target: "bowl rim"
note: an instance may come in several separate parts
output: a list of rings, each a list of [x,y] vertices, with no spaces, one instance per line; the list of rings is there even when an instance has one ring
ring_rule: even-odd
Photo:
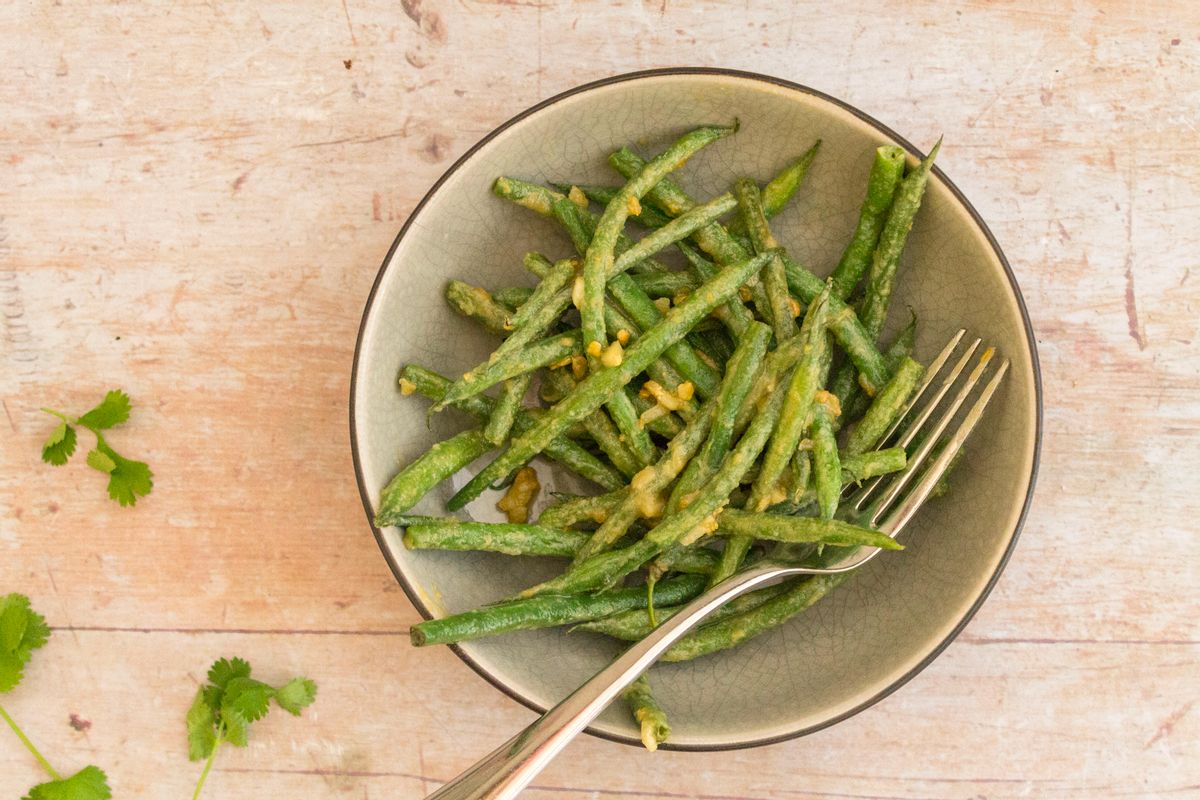
[[[465,151],[432,185],[409,214],[384,257],[365,303],[355,344],[349,390],[350,443],[357,485],[368,523],[391,572],[418,613],[427,621],[435,616],[406,577],[391,553],[382,531],[374,525],[369,489],[365,483],[358,445],[355,403],[359,362],[367,324],[378,291],[397,248],[425,205],[432,199],[450,177],[477,152],[515,124],[559,102],[596,89],[639,80],[681,75],[731,78],[754,81],[812,96],[845,110],[921,159],[925,154],[891,128],[847,102],[819,90],[789,80],[757,72],[718,67],[681,66],[632,71],[587,82],[540,101],[503,122]],[[772,736],[708,744],[662,743],[660,749],[684,752],[710,752],[744,749],[779,743],[811,734],[850,718],[888,697],[926,668],[954,641],[982,606],[1001,576],[1014,550],[1030,510],[1038,476],[1043,435],[1043,387],[1036,337],[1019,283],[999,243],[975,207],[936,164],[932,171],[968,213],[998,259],[1020,312],[1031,361],[1035,407],[1034,445],[1027,492],[1006,548],[978,597],[945,637],[912,668],[861,703],[821,722]],[[548,709],[520,693],[483,667],[456,643],[448,647],[483,679],[515,701],[541,715]],[[641,748],[643,743],[636,736],[617,734],[587,726],[585,732],[599,738]]]

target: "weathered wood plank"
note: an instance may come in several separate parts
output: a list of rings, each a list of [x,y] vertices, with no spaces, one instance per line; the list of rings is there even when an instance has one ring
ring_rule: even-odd
[[[1041,485],[1020,548],[990,601],[957,643],[915,682],[877,709],[801,742],[707,759],[581,742],[530,797],[1009,797],[1186,796],[1200,791],[1195,586],[1200,585],[1198,391],[1200,147],[1194,110],[1200,106],[1200,7],[1180,0],[1138,3],[839,4],[595,4],[349,0],[325,4],[9,5],[0,16],[3,124],[0,168],[0,591],[24,590],[61,630],[7,705],[61,763],[95,761],[110,769],[123,796],[181,796],[194,778],[178,726],[194,678],[219,653],[241,651],[271,670],[312,672],[324,689],[310,720],[270,719],[249,751],[223,754],[213,796],[417,796],[529,718],[443,651],[411,652],[402,634],[416,618],[369,539],[351,476],[345,406],[357,318],[378,264],[407,213],[449,163],[494,126],[541,98],[614,72],[683,63],[732,66],[788,77],[851,101],[919,143],[946,134],[941,164],[987,218],[1022,283],[1039,336],[1047,402]],[[100,478],[79,464],[54,471],[37,460],[46,404],[82,409],[111,384],[127,388],[138,408],[113,442],[155,467],[156,491],[132,512],[107,502]],[[7,736],[0,735],[0,795],[17,796],[38,776]],[[71,711],[94,721],[86,734],[66,727]]]

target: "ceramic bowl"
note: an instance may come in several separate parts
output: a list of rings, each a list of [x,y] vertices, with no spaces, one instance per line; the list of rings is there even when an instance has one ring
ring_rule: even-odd
[[[533,282],[520,266],[523,253],[535,249],[555,258],[569,254],[569,243],[553,224],[491,195],[490,185],[501,174],[539,181],[617,182],[606,163],[607,153],[630,142],[644,154],[653,154],[696,124],[741,120],[741,132],[700,152],[677,177],[699,198],[723,193],[740,176],[768,177],[819,138],[824,142],[800,193],[772,225],[778,237],[800,261],[827,275],[854,226],[875,147],[887,143],[918,151],[890,129],[841,101],[786,81],[730,71],[675,69],[615,77],[569,91],[521,113],[480,141],[442,176],[414,210],[385,258],[366,304],[353,366],[350,418],[356,475],[368,516],[374,515],[380,489],[401,465],[467,424],[458,412],[447,410],[426,423],[427,402],[398,392],[397,371],[411,361],[455,377],[485,357],[496,344],[488,334],[449,310],[441,295],[448,279],[457,277],[489,288]],[[1040,436],[1040,390],[1033,334],[1016,282],[998,245],[979,216],[946,176],[936,169],[903,257],[889,324],[895,329],[914,311],[920,321],[916,355],[927,361],[960,326],[997,347],[1013,368],[953,475],[953,491],[925,508],[902,538],[908,549],[876,559],[844,587],[783,627],[693,663],[657,665],[651,673],[653,686],[673,725],[672,748],[707,749],[755,746],[815,731],[864,709],[912,678],[946,647],[984,601],[1013,548],[1033,490]],[[598,636],[555,629],[512,634],[454,647],[466,664],[513,698],[539,711],[561,699],[618,652],[616,644]],[[477,553],[409,552],[396,528],[374,531],[385,558],[416,608],[425,618],[461,611],[507,596],[562,569],[562,562]],[[636,728],[620,702],[595,721],[590,732],[636,745]],[[464,474],[433,491],[413,512],[444,514],[444,501],[470,476]],[[547,488],[579,489],[546,463],[537,466]],[[466,509],[473,518],[498,519],[492,492]]]

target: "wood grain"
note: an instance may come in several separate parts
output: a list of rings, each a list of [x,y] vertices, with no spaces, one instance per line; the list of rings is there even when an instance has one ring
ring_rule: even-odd
[[[352,477],[346,416],[350,359],[362,305],[381,259],[404,218],[440,173],[485,132],[534,102],[586,81],[629,70],[685,63],[752,69],[805,83],[854,103],[918,142],[947,137],[940,163],[987,219],[1019,276],[1038,334],[1046,396],[1046,432],[1038,496],[1015,557],[986,607],[945,655],[898,694],[848,722],[798,742],[718,756],[643,753],[601,741],[579,742],[529,796],[573,798],[1200,797],[1200,663],[1197,415],[1200,209],[1200,9],[1190,3],[887,3],[611,4],[347,0],[319,3],[10,4],[0,13],[3,127],[0,143],[0,427],[0,591],[26,591],[57,630],[7,707],[63,769],[92,761],[107,769],[120,796],[181,797],[197,772],[183,757],[182,713],[206,664],[219,654],[240,652],[277,677],[304,670],[321,682],[321,699],[304,720],[269,719],[246,751],[222,753],[211,797],[419,797],[529,718],[445,651],[410,651],[404,635],[416,616],[388,572],[366,527]],[[40,464],[37,447],[50,426],[38,406],[82,409],[118,384],[132,393],[137,409],[112,443],[155,467],[156,491],[132,511],[106,501],[101,479],[79,464],[56,470]],[[0,737],[0,795],[17,796],[40,776],[11,737]],[[83,733],[67,725],[70,712],[93,722]]]

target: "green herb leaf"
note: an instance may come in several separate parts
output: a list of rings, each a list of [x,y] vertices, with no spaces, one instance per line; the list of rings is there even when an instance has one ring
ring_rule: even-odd
[[[116,463],[107,455],[98,449],[95,449],[88,452],[86,459],[86,463],[91,467],[106,474],[111,474],[116,467]]]
[[[75,774],[65,779],[39,784],[31,788],[23,800],[109,800],[112,796],[105,773],[95,766],[87,766]]]
[[[230,659],[222,658],[216,661],[210,668],[208,672],[208,678],[211,684],[223,691],[230,681],[235,678],[248,678],[251,673],[251,667],[247,661],[237,657]]]
[[[149,494],[153,487],[152,472],[146,463],[124,458],[115,452],[103,439],[98,436],[97,450],[113,462],[113,468],[108,472],[109,476],[108,493],[111,498],[118,501],[121,506],[131,506],[136,504],[137,498]],[[94,466],[89,456],[89,464]]]
[[[103,430],[116,426],[128,420],[131,408],[131,402],[129,396],[119,389],[109,390],[101,403],[80,417],[77,423],[94,431]]]
[[[65,465],[75,450],[77,441],[77,436],[75,428],[63,422],[55,428],[45,442],[42,449],[42,461],[57,466]]]
[[[50,630],[42,616],[31,609],[29,600],[26,596],[13,593],[0,598],[0,692],[7,692],[16,686],[22,678],[24,666],[29,660],[33,651],[43,646],[49,638]]]
[[[203,687],[197,693],[192,705],[187,712],[186,721],[188,740],[188,758],[193,761],[201,760],[208,757],[215,747],[217,739],[216,710],[209,703]]]
[[[237,677],[231,679],[225,687],[221,708],[221,713],[223,720],[232,713],[249,722],[257,721],[267,714],[270,700],[275,694],[274,688],[264,683],[248,677]]]
[[[275,696],[276,703],[283,709],[291,714],[299,716],[302,709],[310,705],[314,702],[317,690],[316,685],[313,681],[302,677],[297,677],[277,689]]]
[[[119,389],[109,390],[101,403],[73,421],[74,425],[80,425],[90,430],[96,437],[96,447],[87,454],[87,465],[109,476],[108,495],[122,506],[134,506],[138,498],[149,494],[153,487],[153,474],[146,463],[121,457],[108,444],[100,432],[125,422],[129,418],[131,406],[129,396]],[[42,460],[54,465],[64,465],[74,452],[77,444],[77,433],[70,417],[56,410],[43,407],[43,411],[59,418],[61,422],[50,434],[43,446]]]
[[[316,684],[300,676],[277,688],[251,677],[251,666],[243,659],[234,657],[217,659],[208,671],[208,683],[199,689],[186,716],[189,759],[193,761],[208,759],[197,785],[194,796],[199,794],[219,744],[225,742],[238,747],[247,747],[249,725],[267,715],[271,698],[291,714],[297,715],[315,700]]]
[[[248,729],[249,723],[235,713],[222,711],[221,718],[222,739],[237,747],[246,747],[248,740]]]

